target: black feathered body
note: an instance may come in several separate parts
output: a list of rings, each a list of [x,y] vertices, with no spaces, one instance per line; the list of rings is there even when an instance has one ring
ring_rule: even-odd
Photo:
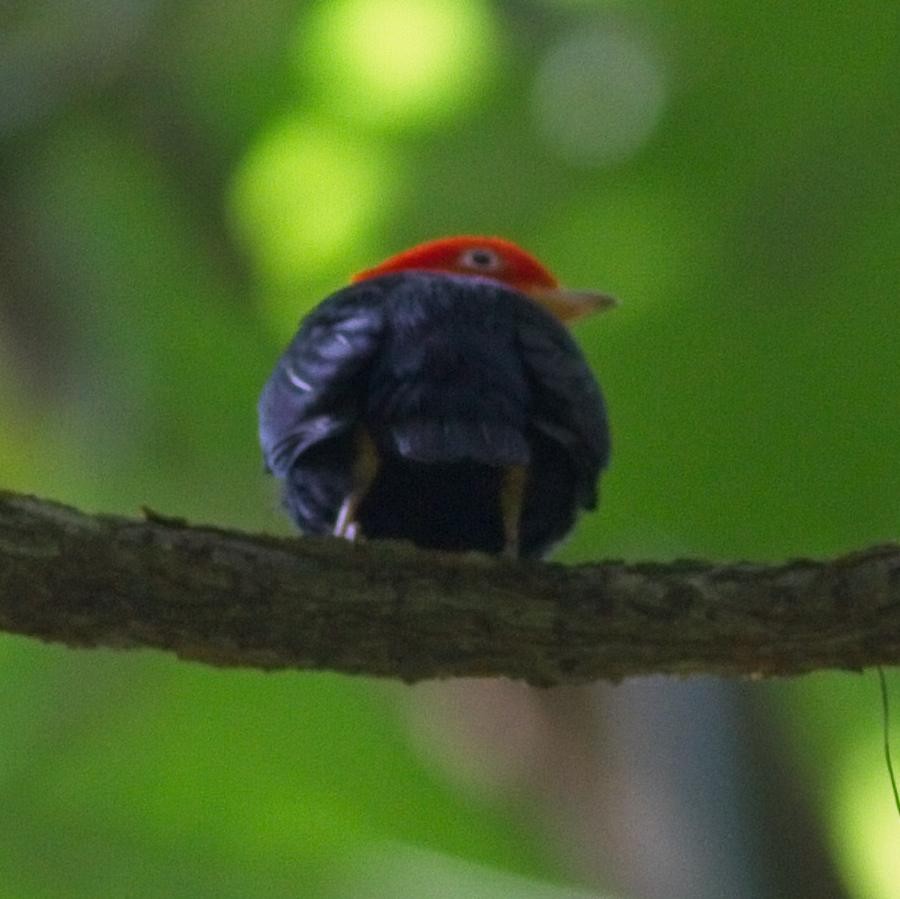
[[[584,358],[563,325],[527,297],[488,279],[421,272],[406,272],[364,280],[329,297],[307,317],[264,388],[260,401],[260,438],[267,466],[283,483],[285,503],[301,530],[311,534],[332,533],[342,502],[353,487],[353,468],[361,428],[372,438],[380,461],[377,477],[359,509],[358,518],[364,536],[408,539],[424,547],[500,552],[504,544],[500,494],[504,470],[525,465],[528,471],[520,537],[522,556],[541,556],[571,529],[579,509],[595,507],[597,477],[609,458],[609,438],[602,396]]]

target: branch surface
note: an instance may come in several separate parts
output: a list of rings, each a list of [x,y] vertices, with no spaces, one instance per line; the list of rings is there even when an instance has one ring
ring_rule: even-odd
[[[426,678],[504,675],[544,686],[646,674],[793,675],[826,668],[852,669],[900,663],[900,544],[878,546],[831,561],[798,560],[779,565],[690,561],[630,564],[615,561],[573,567],[423,551],[402,543],[376,542],[357,544],[322,538],[281,538],[192,526],[148,512],[145,520],[89,515],[58,504],[0,490],[0,629],[75,647],[152,647],[207,664],[264,668],[326,669],[415,681]]]

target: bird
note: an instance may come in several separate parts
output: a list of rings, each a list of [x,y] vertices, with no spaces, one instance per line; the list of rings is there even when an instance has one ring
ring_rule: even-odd
[[[283,504],[302,533],[358,539],[402,539],[424,548],[458,552],[475,551],[514,558],[544,558],[570,532],[580,511],[596,508],[598,478],[610,460],[610,435],[604,399],[596,379],[567,326],[585,316],[617,305],[611,295],[565,289],[541,262],[512,242],[499,237],[455,236],[424,242],[352,277],[350,284],[322,301],[303,320],[263,388],[258,405],[260,442],[267,471],[281,482]]]

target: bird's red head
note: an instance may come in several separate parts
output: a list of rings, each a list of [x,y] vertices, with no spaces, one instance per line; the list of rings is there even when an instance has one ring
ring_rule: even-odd
[[[487,278],[508,286],[530,297],[564,321],[570,321],[596,311],[614,306],[616,302],[608,295],[568,290],[559,286],[557,279],[534,257],[511,242],[500,238],[492,237],[461,236],[434,240],[417,246],[391,257],[379,265],[355,275],[352,280],[356,282],[387,274],[408,271],[426,271]]]

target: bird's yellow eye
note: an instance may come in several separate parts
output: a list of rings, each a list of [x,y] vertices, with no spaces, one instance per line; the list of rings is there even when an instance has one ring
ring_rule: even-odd
[[[474,271],[483,272],[495,272],[502,268],[502,260],[498,253],[488,248],[482,247],[476,247],[465,250],[459,257],[459,265],[464,268]]]

